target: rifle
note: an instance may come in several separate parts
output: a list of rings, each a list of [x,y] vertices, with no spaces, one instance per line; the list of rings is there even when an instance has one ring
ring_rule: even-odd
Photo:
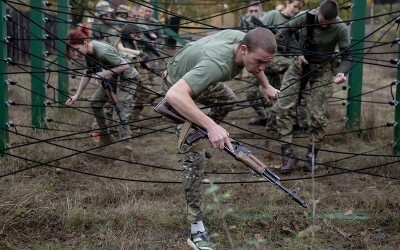
[[[284,187],[280,182],[280,178],[276,175],[262,162],[252,154],[250,150],[245,147],[239,142],[235,141],[230,141],[235,151],[231,152],[226,145],[223,150],[255,172],[268,180],[277,188],[303,207],[307,209],[307,204],[300,198],[298,194],[300,190],[297,188],[291,191]],[[179,151],[182,153],[194,151],[199,149],[198,145],[202,144],[202,142],[196,144],[190,148],[182,150],[182,145],[189,146],[198,141],[207,141],[207,143],[201,146],[207,145],[210,146],[211,144],[208,138],[207,132],[202,128],[195,124],[192,124],[176,111],[164,99],[153,109],[158,113],[178,124],[182,124],[187,125],[194,130],[188,135],[185,134],[183,139],[178,139],[181,141],[178,146]],[[185,133],[182,130],[181,133]]]
[[[114,108],[118,116],[122,126],[123,126],[125,130],[130,130],[128,129],[130,128],[125,126],[129,123],[127,121],[122,118],[121,113],[114,90],[111,85],[107,80],[108,79],[101,79],[101,81],[100,82],[103,88],[106,92],[108,97]],[[101,72],[102,70],[101,66],[97,65],[94,67],[86,70],[86,74],[88,75],[92,75]]]

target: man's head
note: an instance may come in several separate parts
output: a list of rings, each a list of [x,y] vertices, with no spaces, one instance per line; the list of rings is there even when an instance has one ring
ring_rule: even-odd
[[[277,51],[277,45],[275,37],[271,31],[267,29],[263,28],[257,28],[249,31],[245,36],[239,46],[237,51],[238,55],[241,59],[241,63],[245,66],[248,72],[253,73],[258,73],[265,70],[266,65],[270,63],[273,59]]]
[[[112,17],[112,11],[113,13],[114,9],[110,8],[110,4],[106,1],[101,1],[97,3],[95,7],[95,16],[100,19],[111,19]]]
[[[126,19],[128,18],[129,11],[129,7],[125,5],[119,5],[116,10],[115,12],[116,16],[121,18]]]
[[[335,0],[324,0],[320,5],[318,9],[318,16],[317,16],[321,29],[327,29],[334,21],[335,23],[336,18],[338,15],[339,6]]]
[[[138,22],[141,18],[142,20],[142,8],[143,7],[135,5],[137,6],[133,6],[130,11],[130,15],[131,21]]]
[[[155,8],[150,5],[143,5],[143,12],[142,12],[144,20],[150,20],[154,12],[153,8]]]
[[[262,7],[260,2],[258,1],[251,1],[249,5],[248,10],[247,10],[249,15],[254,16],[258,18],[259,18],[262,11]]]

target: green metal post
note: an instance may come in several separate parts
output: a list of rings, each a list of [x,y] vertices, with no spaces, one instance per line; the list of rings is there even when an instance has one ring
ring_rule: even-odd
[[[158,21],[159,19],[159,14],[157,9],[158,7],[158,0],[151,0],[151,3],[154,7],[153,18],[157,19]]]
[[[8,108],[6,104],[8,100],[8,87],[6,83],[7,74],[6,76],[7,69],[7,65],[6,61],[7,55],[7,45],[1,42],[0,47],[0,73],[1,71],[0,78],[0,156],[3,157],[5,156],[4,151],[9,141],[9,136],[7,122],[8,124]],[[7,22],[1,20],[0,25],[1,25],[0,32],[0,39],[4,40],[6,37],[7,26]],[[4,1],[0,1],[0,18],[4,20],[6,13],[6,5]]]
[[[349,130],[358,129],[360,125],[361,101],[363,68],[362,58],[360,62],[352,62],[352,70],[349,76],[348,102],[347,111],[347,117],[346,128]],[[364,46],[364,42],[360,42],[365,36],[365,22],[364,18],[366,14],[366,0],[352,0],[352,19],[363,19],[352,22],[351,29],[351,43],[353,51],[363,51]]]
[[[396,96],[397,104],[395,110],[395,118],[394,137],[394,144],[393,153],[398,156],[400,156],[400,67],[399,69],[400,63],[400,40],[398,43],[398,58],[397,64],[398,62],[397,75],[397,79]],[[400,24],[400,17],[395,21],[399,24]],[[399,35],[398,39],[400,39],[400,29],[399,31]]]
[[[57,57],[58,69],[65,71],[68,67],[68,63],[65,55],[66,51],[66,43],[65,39],[67,35],[68,29],[68,23],[67,23],[69,16],[67,13],[70,9],[69,4],[69,0],[58,0],[58,13],[57,18],[58,16],[59,21],[57,25],[57,35],[58,39],[56,43],[57,53]],[[69,86],[68,79],[69,81],[68,74],[59,71],[58,76],[58,88],[59,90],[58,95],[58,99],[59,105],[63,104],[67,101],[68,97],[68,88]]]
[[[32,118],[32,126],[38,128],[43,128],[45,125],[45,109],[44,105],[45,101],[45,89],[44,85],[45,79],[45,64],[43,59],[45,50],[45,46],[44,39],[45,33],[43,28],[44,26],[44,14],[38,10],[43,7],[43,1],[35,0],[31,0],[30,3],[31,6],[30,11],[30,21],[29,28],[31,43],[30,41],[31,65],[31,71],[33,72],[31,75],[31,88]]]

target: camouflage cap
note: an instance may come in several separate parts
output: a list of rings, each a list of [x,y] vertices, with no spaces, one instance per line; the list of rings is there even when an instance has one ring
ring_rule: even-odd
[[[129,7],[125,5],[119,5],[116,10],[115,13],[127,13],[128,15],[129,11]]]
[[[95,11],[95,16],[98,17],[105,14],[110,13],[111,13],[115,10],[111,8],[109,2],[105,1],[101,1],[97,3],[95,8],[96,12]]]

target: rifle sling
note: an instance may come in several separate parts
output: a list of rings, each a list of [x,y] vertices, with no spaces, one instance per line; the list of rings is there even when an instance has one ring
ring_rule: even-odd
[[[314,50],[313,37],[313,30],[315,22],[315,15],[308,12],[306,14],[306,34],[305,43],[304,41],[305,46],[304,48],[306,53],[305,58],[308,62],[309,61],[311,56],[310,53]],[[311,69],[309,64],[305,65],[303,65],[302,76],[301,75],[300,85],[300,89],[299,91],[297,105],[301,105],[301,100],[303,97],[303,93],[310,78],[310,73]]]
[[[189,146],[183,145],[185,144],[185,140],[187,136],[192,125],[192,122],[186,120],[181,129],[178,141],[178,145],[177,145],[179,153],[183,154],[186,153],[198,151],[204,149],[208,147],[212,147],[212,144],[209,139],[202,139],[201,141],[197,143],[192,146],[187,145]]]

